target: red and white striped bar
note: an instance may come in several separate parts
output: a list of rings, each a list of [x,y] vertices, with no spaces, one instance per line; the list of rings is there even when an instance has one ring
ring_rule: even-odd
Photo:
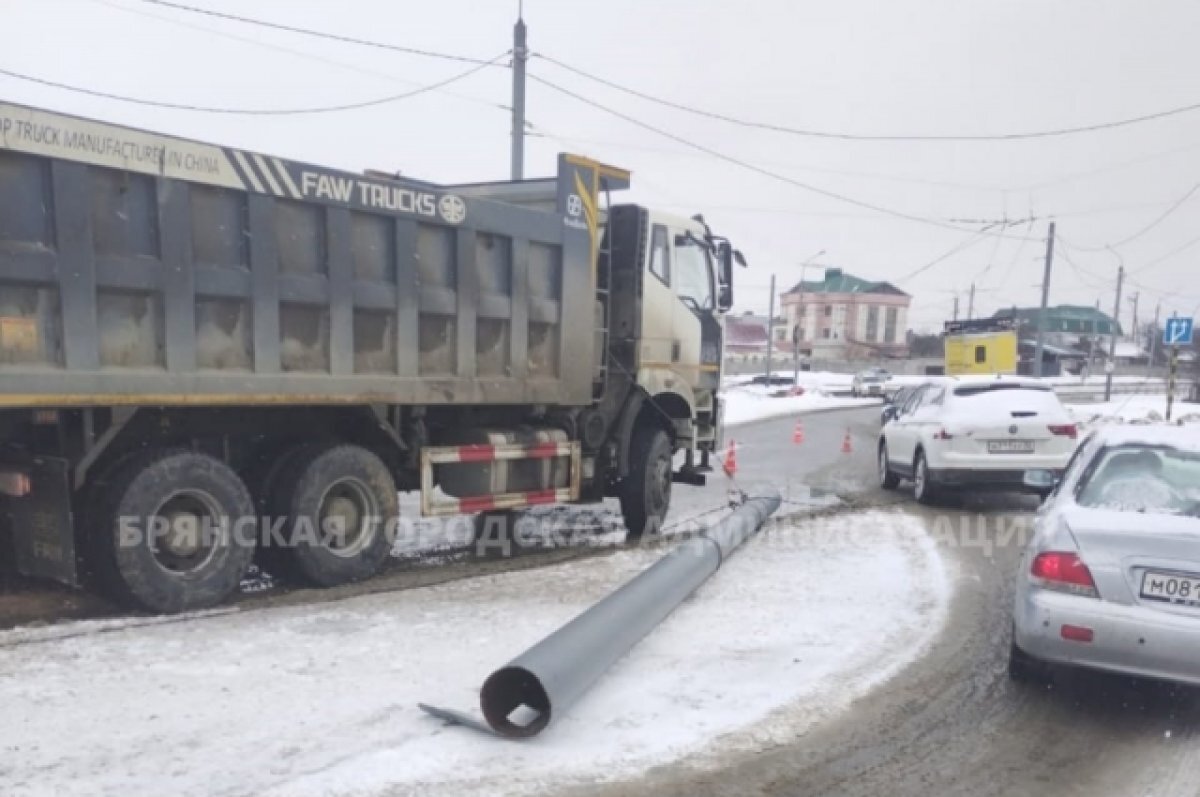
[[[577,501],[580,493],[581,449],[579,442],[551,442],[534,444],[504,444],[494,445],[480,444],[439,447],[426,447],[421,450],[421,510],[423,516],[445,516]],[[472,496],[434,500],[433,464],[478,463],[527,459],[548,459],[568,456],[570,461],[568,487],[530,491]]]
[[[432,504],[433,515],[468,514],[493,510],[512,509],[541,505],[570,502],[573,498],[569,487],[547,490],[511,493],[444,500]]]
[[[525,445],[521,444],[479,444],[445,447],[434,447],[423,449],[430,454],[430,462],[434,464],[488,462],[503,460],[532,459],[542,459],[571,456],[573,448],[577,444],[569,442],[549,442]]]

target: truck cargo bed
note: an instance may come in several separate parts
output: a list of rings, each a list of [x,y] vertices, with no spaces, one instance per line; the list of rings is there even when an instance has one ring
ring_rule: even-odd
[[[559,165],[559,212],[547,212],[479,198],[423,182],[363,176],[0,102],[0,406],[185,405],[392,403],[437,404],[532,403],[585,405],[592,398],[595,212],[583,223],[562,211],[580,204],[566,199],[578,188],[583,161],[563,155]]]

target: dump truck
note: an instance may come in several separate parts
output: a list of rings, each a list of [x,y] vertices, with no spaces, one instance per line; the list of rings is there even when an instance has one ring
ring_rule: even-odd
[[[159,613],[208,607],[228,598],[255,557],[307,584],[331,586],[370,577],[388,557],[400,491],[419,491],[422,514],[496,517],[528,506],[618,499],[630,536],[655,533],[668,509],[673,483],[702,484],[720,442],[723,317],[733,302],[733,269],[746,260],[699,215],[685,219],[633,204],[611,204],[611,194],[630,187],[630,173],[580,156],[560,154],[552,179],[449,186],[375,172],[355,173],[13,104],[0,102],[0,558],[19,573],[105,591],[124,602]]]

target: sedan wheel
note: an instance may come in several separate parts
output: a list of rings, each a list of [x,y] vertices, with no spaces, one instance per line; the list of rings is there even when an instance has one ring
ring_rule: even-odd
[[[1053,682],[1054,674],[1051,666],[1028,655],[1017,646],[1015,642],[1011,642],[1007,670],[1009,677],[1015,682],[1045,686]]]

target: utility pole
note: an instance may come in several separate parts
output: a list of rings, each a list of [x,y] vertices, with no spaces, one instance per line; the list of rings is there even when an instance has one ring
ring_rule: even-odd
[[[1159,322],[1161,307],[1161,303],[1156,304],[1153,326],[1150,336],[1149,356],[1147,372],[1148,377],[1152,374],[1155,366],[1156,356],[1158,344],[1158,339],[1160,335],[1158,326]]]
[[[1169,358],[1169,366],[1167,388],[1167,396],[1165,420],[1170,423],[1172,416],[1172,412],[1178,367],[1178,354],[1179,346],[1176,342],[1171,344]],[[1177,318],[1177,313],[1172,313],[1172,319]]]
[[[1122,264],[1119,268],[1112,324],[1109,346],[1109,356],[1105,368],[1106,373],[1105,396],[1105,402],[1110,401],[1112,388],[1115,352],[1117,333],[1117,327],[1121,304],[1121,294],[1124,276],[1124,269]]]
[[[1043,377],[1044,336],[1053,258],[1055,233],[1056,226],[1053,220],[1049,224],[1040,310],[1038,314],[1035,359],[1035,376]]]
[[[975,298],[975,290],[976,288],[975,283],[971,283],[969,297],[967,315],[967,320],[969,321],[973,319],[973,313]]]
[[[952,320],[957,321],[959,313],[959,297],[955,293],[953,301],[953,307]]]
[[[775,275],[771,274],[770,289],[769,309],[766,328],[767,334],[766,372],[768,388],[771,384],[773,345],[773,325],[775,302]]]
[[[527,30],[523,19],[522,8],[519,4],[519,15],[513,31],[512,80],[512,121],[511,144],[511,180],[523,180],[524,166],[525,106],[526,63],[528,59],[527,38]]]
[[[1132,337],[1133,341],[1137,346],[1138,350],[1141,351],[1141,335],[1138,322],[1138,302],[1140,294],[1136,292],[1131,294],[1129,301],[1132,303],[1132,328],[1133,332]]]
[[[813,261],[825,254],[826,250],[822,249],[800,264],[801,270],[800,282],[798,286],[796,303],[797,311],[797,324],[793,332],[793,385],[798,384],[800,367],[800,333],[807,325],[807,315],[804,304],[804,284],[807,266]]]

